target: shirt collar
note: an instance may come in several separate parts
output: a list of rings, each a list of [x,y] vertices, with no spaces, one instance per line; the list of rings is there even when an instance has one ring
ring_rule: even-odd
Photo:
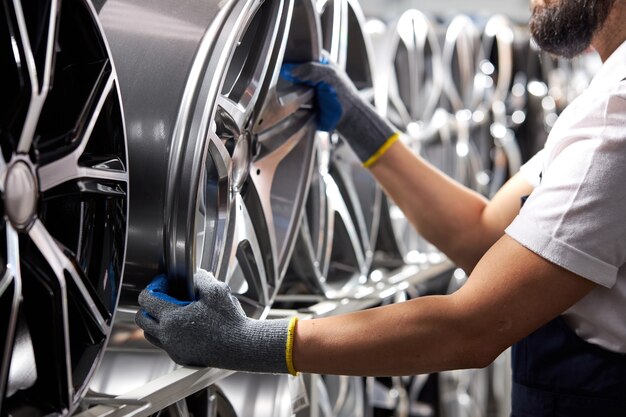
[[[599,71],[593,78],[589,86],[589,90],[604,90],[608,88],[613,88],[622,80],[626,78],[626,40],[615,50],[603,64]]]

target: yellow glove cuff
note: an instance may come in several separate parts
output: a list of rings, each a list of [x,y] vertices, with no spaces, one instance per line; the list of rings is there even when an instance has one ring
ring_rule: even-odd
[[[364,167],[368,168],[372,166],[400,137],[400,133],[396,132],[386,140],[380,148],[362,164]]]
[[[291,375],[296,376],[298,373],[294,366],[293,361],[293,346],[294,342],[295,328],[299,317],[293,317],[290,321],[288,326],[288,330],[286,346],[285,354],[286,358],[287,370]]]

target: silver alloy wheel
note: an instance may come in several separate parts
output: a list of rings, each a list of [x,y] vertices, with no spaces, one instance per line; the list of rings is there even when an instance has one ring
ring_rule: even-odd
[[[107,45],[91,4],[82,0],[73,2],[4,0],[0,9],[0,59],[9,79],[0,109],[0,190],[2,194],[1,250],[0,311],[4,337],[0,351],[0,413],[5,414],[69,414],[74,410],[99,362],[110,333],[122,279],[126,246],[128,194],[126,137],[116,75]]]
[[[140,203],[132,206],[127,303],[136,304],[136,295],[158,271],[166,270],[171,279],[174,295],[187,299],[193,296],[193,272],[198,268],[207,269],[229,284],[238,295],[247,313],[255,318],[264,316],[287,266],[293,246],[313,166],[313,138],[315,127],[312,90],[285,82],[277,76],[282,62],[319,59],[320,46],[313,8],[306,1],[260,0],[220,2],[191,1],[181,5],[177,19],[171,16],[169,2],[109,0],[100,12],[105,28],[110,34],[113,52],[124,62],[120,76],[130,127],[130,156],[140,161],[133,182],[140,185]],[[301,26],[290,25],[292,16],[305,16]],[[155,34],[155,28],[169,25],[173,30]],[[153,166],[168,167],[155,172]],[[154,70],[146,74],[146,66]],[[154,207],[166,207],[162,212]]]
[[[296,252],[292,262],[292,269],[315,289],[332,298],[345,295],[367,276],[372,262],[380,215],[381,199],[382,192],[373,179],[344,141],[335,133],[321,139],[325,145],[318,148],[318,157],[323,163],[315,178],[317,182],[309,196],[308,209],[305,219],[310,223],[301,229],[299,247],[304,249]],[[364,18],[357,3],[343,0],[330,0],[317,3],[317,11],[321,17],[323,44],[332,59],[344,68],[366,99],[374,100],[373,77],[369,40],[363,32]],[[324,226],[320,232],[312,227]],[[325,188],[324,194],[317,191]],[[304,230],[309,225],[309,231]]]

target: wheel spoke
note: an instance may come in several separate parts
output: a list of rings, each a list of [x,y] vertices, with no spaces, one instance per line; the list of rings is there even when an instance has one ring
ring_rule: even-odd
[[[44,257],[55,274],[59,282],[63,282],[64,288],[67,283],[65,277],[69,276],[81,295],[82,299],[90,314],[91,318],[97,326],[102,335],[107,335],[109,331],[109,326],[96,304],[95,300],[90,293],[73,263],[63,252],[53,238],[48,232],[45,227],[40,221],[36,221],[29,232],[29,235]]]
[[[274,171],[278,166],[294,149],[300,141],[307,140],[310,135],[315,131],[315,118],[313,114],[306,112],[299,112],[292,115],[282,123],[258,134],[257,139],[259,147],[255,160],[252,165],[252,170],[257,169],[269,169]]]
[[[70,153],[62,157],[39,168],[40,189],[45,192],[57,186],[66,182],[81,179],[91,178],[106,181],[110,181],[128,183],[128,175],[125,171],[125,165],[118,157],[112,156],[107,160],[97,160],[92,162],[93,166],[89,167],[83,166],[80,162],[84,152],[94,132],[94,128],[100,119],[103,107],[114,87],[114,78],[110,75],[96,104],[91,116],[83,133],[78,146]]]
[[[265,130],[270,130],[300,110],[312,110],[313,106],[314,92],[311,88],[304,87],[296,85],[293,85],[280,91],[275,90],[270,94],[261,114],[258,118],[258,121],[254,128],[255,133]]]
[[[12,355],[18,320],[20,301],[22,297],[22,288],[21,277],[19,271],[19,243],[17,234],[10,224],[5,224],[6,232],[6,250],[7,254],[6,265],[6,269],[3,276],[0,280],[0,314],[2,314],[2,321],[0,324],[0,329],[5,336],[3,345],[0,345],[0,394],[0,410],[2,410],[2,405],[6,390],[12,361]]]
[[[277,79],[278,68],[272,68],[270,64],[277,59],[275,55],[282,48],[276,47],[276,42],[282,42],[281,23],[283,16],[283,2],[265,2],[261,6],[241,37],[236,48],[221,92],[222,96],[235,105],[220,100],[227,111],[236,107],[243,109],[242,113],[247,117],[242,121],[240,117],[233,119],[241,123],[237,125],[242,127],[254,110],[257,104],[263,101],[262,93],[266,90],[262,88],[272,82],[266,78]]]
[[[356,226],[342,194],[331,175],[324,176],[328,201],[334,216],[333,249],[328,276],[324,284],[328,287],[327,296],[336,297],[357,284],[359,278],[367,272],[367,267],[361,240]]]
[[[230,285],[233,291],[240,299],[247,314],[256,318],[264,317],[269,307],[269,297],[267,283],[268,272],[266,268],[266,264],[257,235],[257,231],[242,197],[237,195],[233,206],[235,222],[232,238],[232,248],[228,265],[227,275],[225,279],[226,283]]]
[[[202,171],[198,193],[198,202],[195,217],[195,266],[213,272],[216,276],[220,276],[220,266],[224,257],[228,260],[229,252],[225,250],[228,230],[230,222],[231,195],[229,174],[232,164],[230,156],[222,141],[211,131],[209,137],[207,162]]]
[[[27,153],[30,149],[39,119],[45,100],[49,84],[43,84],[40,86],[38,81],[37,68],[33,51],[28,36],[28,29],[25,21],[23,9],[19,0],[13,0],[13,3],[22,44],[24,51],[26,68],[28,69],[29,78],[31,89],[30,103],[26,115],[23,128],[17,146],[17,151],[23,153]],[[56,2],[53,2],[53,6],[56,10]],[[56,15],[50,14],[51,18]]]

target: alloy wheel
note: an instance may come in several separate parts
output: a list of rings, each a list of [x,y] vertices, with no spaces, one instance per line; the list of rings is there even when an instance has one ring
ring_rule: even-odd
[[[85,1],[68,2],[4,0],[0,9],[1,53],[2,65],[11,76],[7,85],[8,99],[2,102],[0,129],[2,152],[0,156],[0,189],[2,197],[0,308],[5,339],[1,347],[0,402],[2,413],[26,413],[30,415],[67,414],[74,410],[100,360],[111,329],[122,278],[126,244],[128,193],[128,175],[125,131],[116,75],[105,40],[91,4]]]
[[[126,0],[110,0],[102,7],[101,16],[112,41],[112,49],[126,64],[119,70],[130,124],[144,127],[140,130],[132,130],[129,141],[131,161],[135,157],[140,165],[133,181],[141,186],[142,201],[130,208],[135,233],[130,235],[127,304],[136,304],[136,294],[160,271],[167,271],[174,295],[184,299],[192,299],[194,290],[193,273],[202,267],[229,284],[250,316],[259,318],[265,315],[286,269],[292,252],[313,166],[315,119],[312,109],[313,93],[311,89],[290,84],[278,77],[282,61],[319,60],[319,39],[312,6],[305,1],[259,0],[220,2],[196,1],[185,3],[177,20],[170,16],[168,2],[145,1],[141,6]],[[166,23],[179,29],[162,35],[166,40],[154,36],[155,27]],[[151,176],[144,174],[157,164],[168,168]],[[292,16],[303,16],[304,26],[291,25]],[[151,62],[156,70],[147,77],[144,70]],[[141,28],[128,24],[129,20],[142,20]],[[166,207],[163,212],[154,212],[153,207]],[[154,108],[158,108],[160,117],[155,119]],[[143,63],[133,57],[143,55]],[[155,91],[155,83],[164,87]]]

